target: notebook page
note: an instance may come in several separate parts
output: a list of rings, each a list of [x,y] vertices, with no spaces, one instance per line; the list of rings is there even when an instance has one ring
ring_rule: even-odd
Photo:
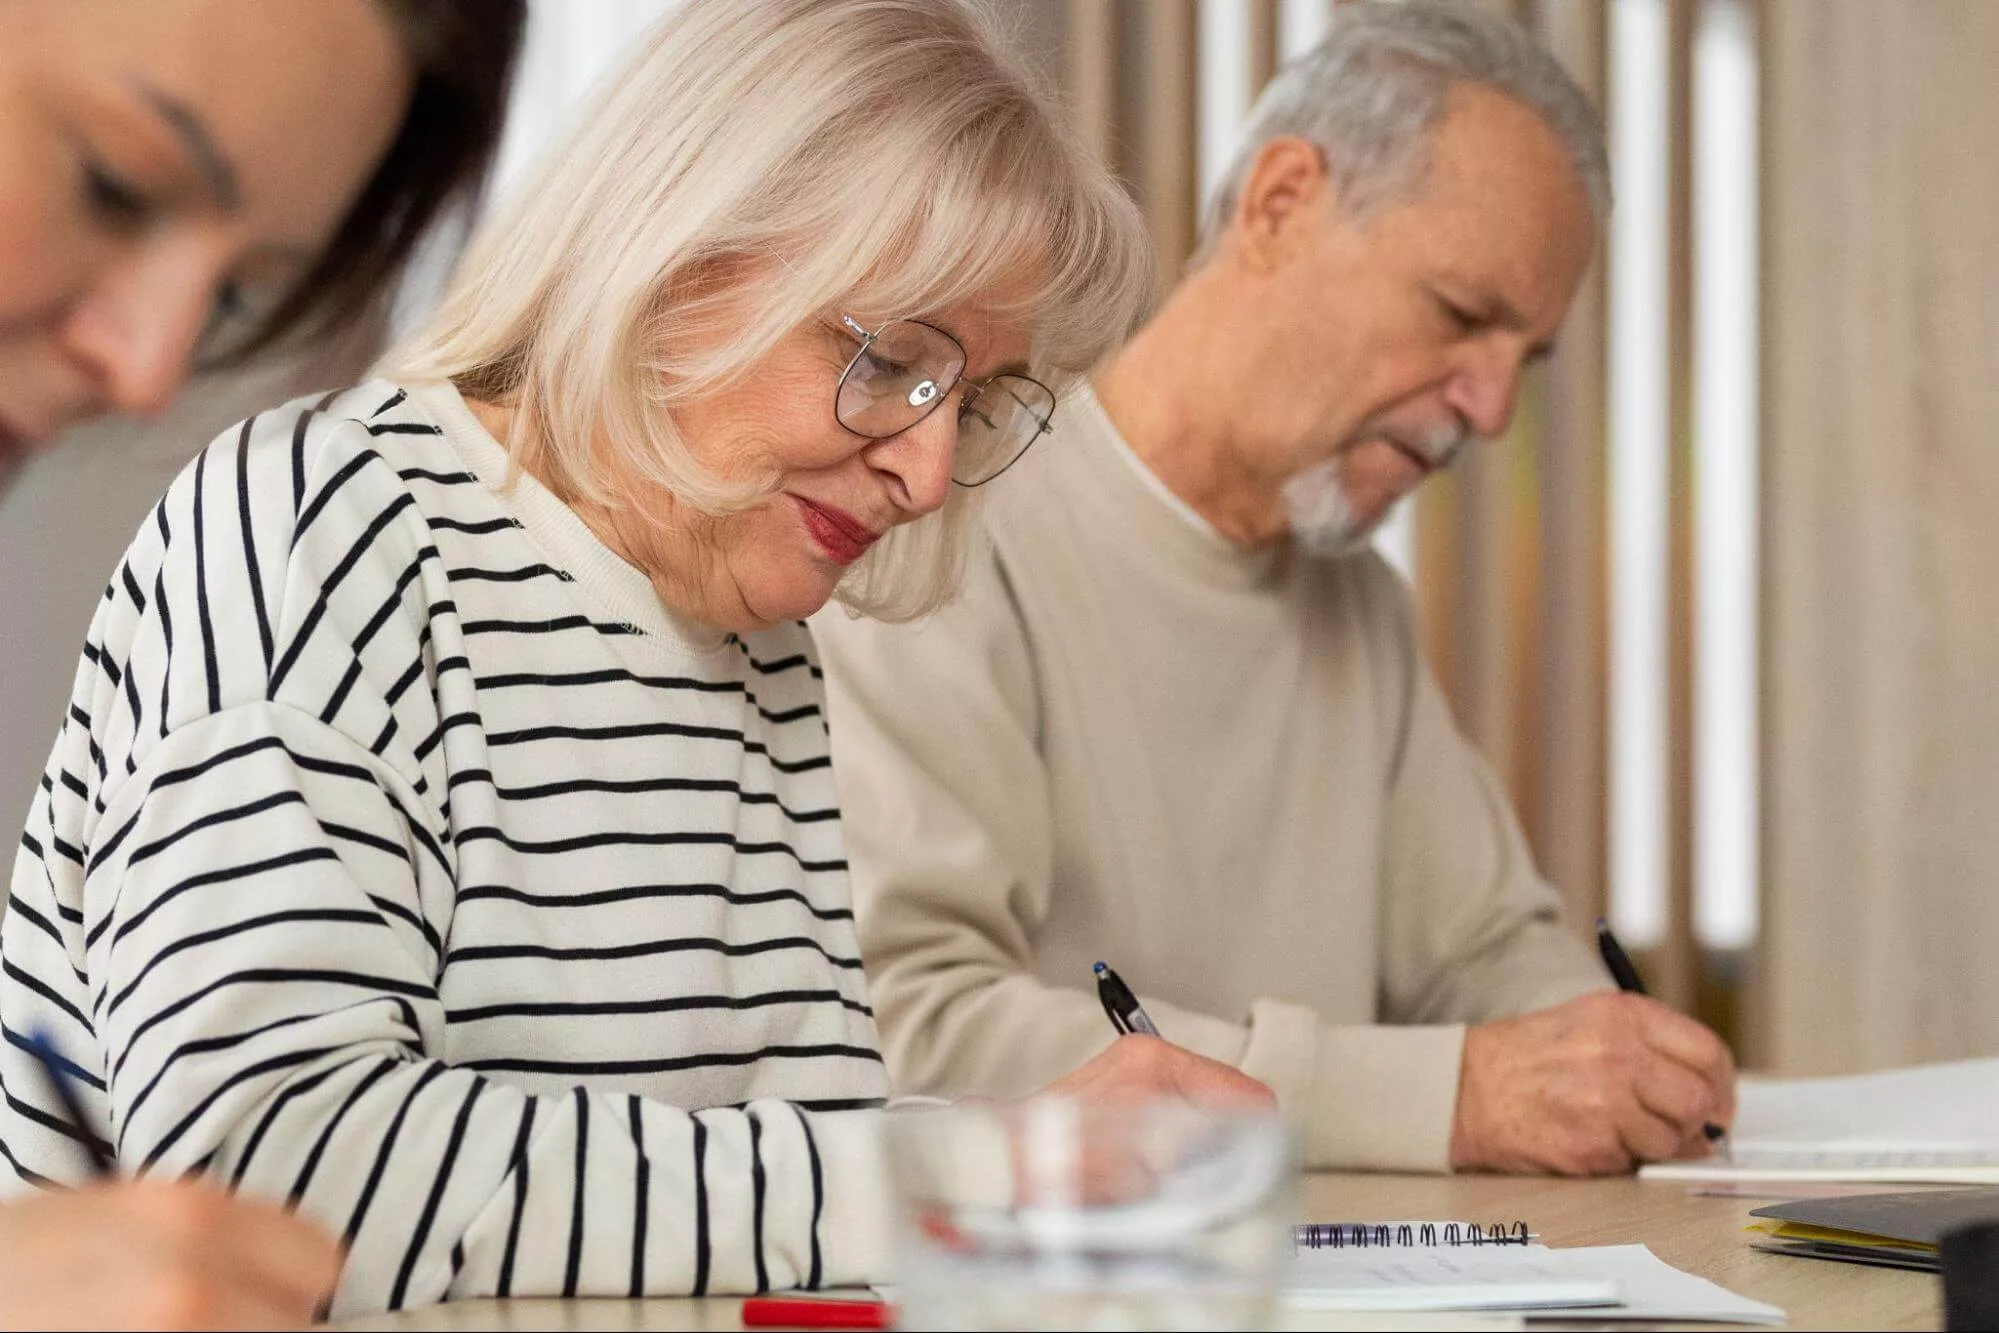
[[[1531,1245],[1488,1249],[1396,1248],[1304,1250],[1282,1264],[1280,1274],[1286,1308],[1324,1310],[1476,1310],[1587,1308],[1614,1305],[1620,1294],[1615,1280],[1565,1270],[1552,1263],[1546,1247]]]
[[[1518,1313],[1485,1312],[1355,1312],[1293,1309],[1287,1307],[1279,1309],[1273,1327],[1276,1333],[1517,1333],[1527,1326]]]
[[[1707,1322],[1781,1326],[1786,1317],[1782,1309],[1749,1299],[1663,1262],[1642,1245],[1556,1249],[1533,1245],[1499,1250],[1317,1251],[1301,1254],[1290,1269],[1291,1280],[1282,1302],[1290,1310],[1387,1310],[1512,1309],[1548,1317],[1552,1311],[1591,1322]],[[1603,1293],[1613,1293],[1614,1304],[1603,1304]]]
[[[1786,1322],[1786,1313],[1778,1307],[1751,1300],[1706,1279],[1681,1271],[1661,1260],[1643,1245],[1559,1249],[1550,1252],[1555,1269],[1615,1281],[1622,1292],[1622,1304],[1613,1310],[1590,1310],[1578,1316],[1593,1322],[1630,1321],[1651,1323],[1709,1322],[1776,1326]]]
[[[1802,1146],[1924,1146],[1953,1153],[1985,1148],[1989,1161],[1999,1163],[1999,1126],[1988,1110],[1999,1093],[1999,1059],[1980,1059],[1909,1067],[1834,1079],[1743,1080],[1735,1137],[1745,1145]]]
[[[1730,1158],[1648,1166],[1641,1174],[1649,1179],[1704,1180],[1747,1177],[1822,1180],[1999,1183],[1999,1121],[1988,1110],[1999,1095],[1999,1059],[1981,1059],[1920,1066],[1841,1078],[1784,1080],[1744,1079],[1739,1088],[1740,1111],[1732,1133]]]

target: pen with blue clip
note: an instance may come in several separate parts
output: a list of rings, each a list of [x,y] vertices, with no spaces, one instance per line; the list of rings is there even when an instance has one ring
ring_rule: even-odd
[[[1135,996],[1118,975],[1101,960],[1094,965],[1099,997],[1112,1024],[1120,1035],[1135,1033],[1154,1036],[1160,1033]]]
[[[1646,989],[1631,960],[1613,934],[1606,920],[1598,917],[1595,928],[1601,957],[1621,991],[1641,995],[1646,994]],[[1711,1122],[1703,1124],[1703,1134],[1710,1143],[1723,1144],[1727,1132],[1722,1127]]]
[[[116,1175],[116,1165],[90,1127],[75,1094],[70,1070],[74,1067],[58,1053],[46,1035],[40,1032],[30,1032],[20,1042],[41,1064],[64,1119],[88,1155],[93,1176],[104,1180]]]

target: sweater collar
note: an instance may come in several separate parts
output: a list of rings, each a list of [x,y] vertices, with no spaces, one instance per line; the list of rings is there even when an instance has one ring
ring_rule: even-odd
[[[582,593],[616,619],[669,646],[702,656],[720,650],[732,639],[729,633],[671,611],[659,598],[649,578],[602,543],[580,517],[535,478],[512,465],[511,456],[475,417],[454,385],[442,382],[412,387],[410,392],[444,431],[448,441],[497,502],[512,515],[555,567],[571,575]]]
[[[1088,383],[1080,380],[1064,397],[1074,426],[1050,440],[1070,458],[1079,475],[1069,484],[1079,486],[1083,503],[1095,506],[1107,520],[1127,528],[1130,536],[1191,574],[1227,587],[1250,587],[1268,582],[1278,570],[1286,547],[1283,542],[1248,552],[1233,544],[1154,473],[1126,441]]]

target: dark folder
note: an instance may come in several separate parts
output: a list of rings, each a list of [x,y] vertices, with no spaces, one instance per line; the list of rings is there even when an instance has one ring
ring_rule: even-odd
[[[1929,1271],[1938,1271],[1938,1244],[1943,1234],[1975,1221],[1999,1219],[1999,1189],[1932,1190],[1804,1200],[1756,1209],[1751,1215],[1777,1224],[1760,1228],[1766,1238],[1755,1243],[1758,1249],[1797,1256]]]

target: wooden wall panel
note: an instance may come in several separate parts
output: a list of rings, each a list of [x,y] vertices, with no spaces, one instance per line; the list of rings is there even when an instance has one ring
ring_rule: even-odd
[[[1096,151],[1099,160],[1109,165],[1116,162],[1116,74],[1118,59],[1114,0],[1067,0],[1064,25],[1065,57],[1061,72],[1064,92],[1082,140]]]
[[[1999,104],[1990,75],[1999,57],[1999,7],[1984,0],[1770,0],[1765,8],[1766,796],[1767,907],[1761,1004],[1773,1063],[1788,1070],[1839,1070],[1999,1051],[1999,689],[1999,622],[1992,595],[1999,576],[1999,180]]]
[[[1605,287],[1602,248],[1581,290],[1544,373],[1547,399],[1539,434],[1540,578],[1543,602],[1530,722],[1536,739],[1529,832],[1544,871],[1563,894],[1573,920],[1584,923],[1605,912],[1606,608],[1607,604]],[[1537,28],[1573,78],[1603,106],[1607,33],[1602,0],[1541,0],[1535,17]]]
[[[1177,280],[1193,248],[1197,223],[1196,198],[1197,89],[1195,0],[1149,0],[1141,6],[1127,6],[1123,17],[1136,28],[1126,46],[1139,58],[1131,64],[1138,77],[1138,112],[1133,141],[1138,158],[1127,169],[1136,185],[1152,234],[1163,289]]]

